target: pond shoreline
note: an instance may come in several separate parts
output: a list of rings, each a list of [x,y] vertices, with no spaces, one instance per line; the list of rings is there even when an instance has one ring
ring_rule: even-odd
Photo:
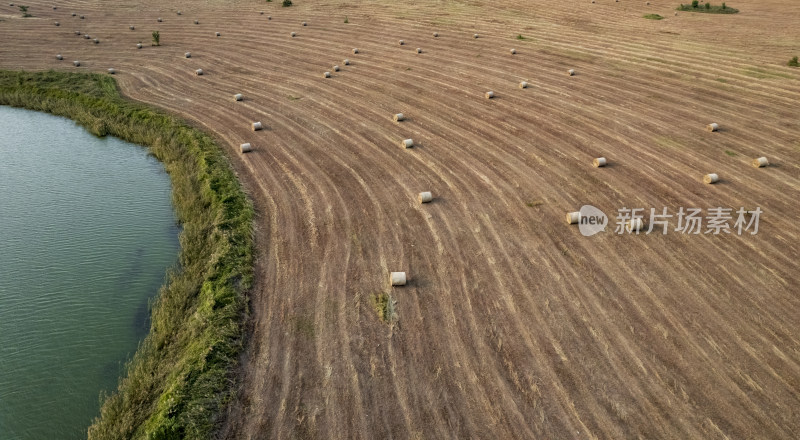
[[[122,97],[113,79],[105,75],[43,72],[0,71],[0,104],[40,111],[70,118],[97,136],[111,135],[126,141],[144,146],[163,164],[172,181],[172,202],[181,225],[179,266],[169,271],[166,282],[152,305],[150,331],[129,363],[116,391],[104,399],[100,415],[89,429],[88,438],[208,438],[219,428],[226,407],[233,395],[236,369],[242,349],[248,310],[247,293],[253,281],[253,207],[243,192],[228,160],[212,138],[175,117]]]

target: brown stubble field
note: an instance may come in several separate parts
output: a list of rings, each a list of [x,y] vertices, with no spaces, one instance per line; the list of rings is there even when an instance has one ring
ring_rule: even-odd
[[[112,66],[124,95],[170,111],[213,134],[226,149],[257,209],[257,283],[251,295],[252,321],[240,375],[240,390],[221,431],[225,438],[794,438],[800,430],[800,227],[800,70],[784,67],[790,57],[800,54],[800,4],[786,0],[729,2],[739,15],[672,15],[678,2],[584,1],[323,2],[298,0],[288,9],[278,2],[142,2],[130,7],[97,1],[26,1],[34,18],[20,19],[16,7],[0,6],[0,68],[104,72]],[[618,208],[707,207],[763,209],[758,235],[614,235],[614,218]],[[608,232],[587,238],[564,222],[564,213],[591,203],[612,217]],[[397,316],[391,324],[379,320],[371,297],[391,293]],[[408,271],[409,286],[390,288],[389,271]],[[420,191],[433,191],[435,202],[421,206],[415,198]],[[772,165],[758,170],[749,163],[756,157],[767,156]],[[705,186],[702,175],[716,171],[722,182]],[[161,32],[162,47],[149,47],[152,30]],[[592,168],[593,157],[607,156],[610,167]],[[73,34],[76,29],[101,39],[98,45]],[[254,152],[239,156],[238,144],[252,142]],[[666,20],[643,20],[645,13],[660,13]],[[263,121],[266,130],[251,132],[252,121]],[[720,123],[721,132],[704,131],[709,122]],[[405,138],[415,139],[413,150],[399,147]],[[400,111],[408,120],[396,124],[390,117]]]

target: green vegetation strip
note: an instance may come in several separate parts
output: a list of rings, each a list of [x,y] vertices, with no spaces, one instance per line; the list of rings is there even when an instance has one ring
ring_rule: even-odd
[[[151,330],[129,363],[116,391],[104,399],[100,415],[89,429],[89,439],[204,439],[212,437],[233,394],[234,373],[243,344],[243,331],[247,313],[247,293],[253,279],[253,242],[252,231],[253,209],[242,190],[227,159],[212,138],[170,115],[122,98],[113,79],[104,75],[49,72],[30,73],[0,70],[0,103],[69,117],[97,136],[110,135],[144,146],[163,163],[171,178],[173,204],[181,225],[179,266],[169,271],[165,284],[152,304]]]
[[[643,17],[647,19],[658,20],[662,20],[664,17],[658,14],[647,14],[643,16]]]
[[[708,3],[701,4],[698,0],[693,0],[691,4],[680,4],[680,6],[676,9],[680,11],[705,13],[726,14],[734,14],[739,12],[739,10],[734,8],[728,7],[724,2],[719,6],[715,6]]]

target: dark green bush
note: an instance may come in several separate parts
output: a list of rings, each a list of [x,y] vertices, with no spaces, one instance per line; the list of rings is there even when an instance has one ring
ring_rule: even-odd
[[[700,7],[699,0],[693,0],[691,5],[686,4],[680,4],[680,6],[676,9],[680,11],[695,12],[705,13],[724,14],[734,14],[739,12],[738,9],[733,8],[729,7],[724,3],[720,6],[714,6],[707,2]]]

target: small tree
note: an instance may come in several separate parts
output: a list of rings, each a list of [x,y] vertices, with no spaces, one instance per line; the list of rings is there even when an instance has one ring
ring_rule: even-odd
[[[346,15],[344,21],[345,24],[349,23],[348,17]]]
[[[793,67],[800,67],[800,63],[798,60],[798,56],[794,56],[787,64],[788,66]]]
[[[699,0],[692,0],[692,8],[698,8],[699,4]]]
[[[159,31],[153,31],[152,34],[152,41],[153,41],[152,45],[155,46],[160,46],[160,35]]]
[[[710,10],[710,3],[706,2],[708,3],[705,3],[705,8],[706,10]]]
[[[31,17],[32,15],[28,13],[28,6],[25,6],[22,5],[18,6],[23,18]]]
[[[292,1],[290,0],[283,0],[282,5],[284,7],[288,7],[292,6]]]
[[[722,5],[722,9],[724,10],[728,8],[727,7],[725,3],[723,1]]]

